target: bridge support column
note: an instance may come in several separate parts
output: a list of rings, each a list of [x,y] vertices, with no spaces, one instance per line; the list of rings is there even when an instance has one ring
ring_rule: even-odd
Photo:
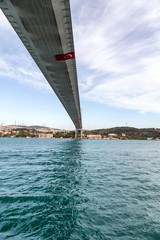
[[[77,129],[75,129],[75,140],[77,137]]]
[[[83,132],[82,129],[77,129],[79,130],[75,129],[75,140],[77,138],[81,138],[82,140],[82,136]]]
[[[83,133],[82,128],[80,131],[80,136],[82,140],[82,135]]]

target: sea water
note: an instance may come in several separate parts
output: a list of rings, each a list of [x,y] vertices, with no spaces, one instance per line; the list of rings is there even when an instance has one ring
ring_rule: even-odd
[[[160,240],[160,141],[134,141],[112,140],[90,140],[58,139],[1,139],[0,140],[0,240],[6,239],[17,240],[74,240],[97,240],[101,239],[106,240]]]

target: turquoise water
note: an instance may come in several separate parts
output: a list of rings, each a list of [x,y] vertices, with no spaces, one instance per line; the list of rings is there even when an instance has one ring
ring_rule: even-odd
[[[156,141],[129,141],[95,140],[33,139],[0,139],[0,240],[6,239],[19,240],[39,240],[43,239],[48,240],[97,240],[101,239],[108,240],[160,240],[160,142]]]

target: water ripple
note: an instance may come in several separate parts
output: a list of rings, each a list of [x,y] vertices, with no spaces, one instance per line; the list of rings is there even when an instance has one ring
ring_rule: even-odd
[[[159,192],[160,186],[160,142],[134,141],[72,140],[40,139],[0,139],[0,239],[23,240],[23,239],[36,240],[93,240],[91,239],[100,240],[156,240],[160,240],[160,215],[159,211],[160,205],[160,196]]]

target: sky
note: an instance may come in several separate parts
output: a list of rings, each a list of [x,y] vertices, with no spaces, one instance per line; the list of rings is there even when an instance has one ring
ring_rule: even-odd
[[[149,127],[160,128],[160,0],[136,0],[132,1],[128,0],[70,0],[76,59],[80,99],[82,111],[82,123],[84,129],[89,129],[108,128],[118,126],[128,126],[141,128]],[[74,129],[74,125],[58,99],[46,80],[43,76],[20,40],[0,10],[0,124],[11,124],[40,125],[63,129]]]

